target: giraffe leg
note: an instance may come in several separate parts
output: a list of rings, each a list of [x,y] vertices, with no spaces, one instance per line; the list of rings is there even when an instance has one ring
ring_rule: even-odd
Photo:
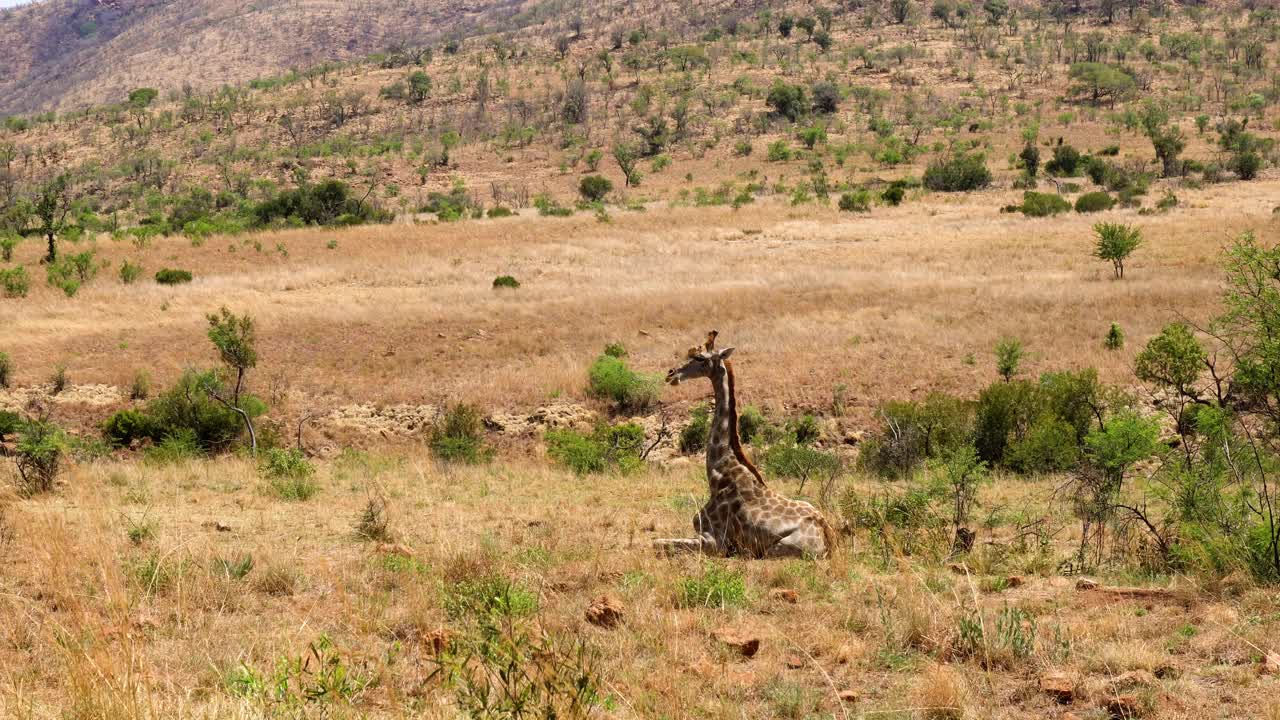
[[[662,555],[693,554],[724,555],[724,548],[711,531],[712,525],[707,510],[704,506],[693,519],[693,525],[698,537],[690,538],[662,539],[654,540],[654,546]]]

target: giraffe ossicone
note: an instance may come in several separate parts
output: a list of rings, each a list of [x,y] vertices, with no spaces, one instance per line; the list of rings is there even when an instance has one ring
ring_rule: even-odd
[[[821,512],[810,503],[786,498],[767,486],[762,476],[743,451],[739,437],[734,370],[729,360],[735,348],[716,349],[717,331],[712,330],[701,347],[689,348],[685,365],[669,370],[666,381],[673,385],[700,378],[710,379],[715,404],[705,457],[710,498],[693,519],[696,537],[654,540],[655,548],[670,554],[687,552],[759,558],[780,557],[827,557],[835,547],[836,534]]]

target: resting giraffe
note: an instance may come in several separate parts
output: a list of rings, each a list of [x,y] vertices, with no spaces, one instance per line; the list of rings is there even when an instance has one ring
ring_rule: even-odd
[[[707,503],[693,519],[696,538],[666,539],[655,540],[655,547],[667,553],[692,552],[760,558],[779,557],[827,557],[835,547],[835,533],[821,513],[809,503],[786,498],[767,486],[759,472],[745,455],[740,444],[733,368],[728,360],[734,348],[715,350],[716,331],[711,331],[704,347],[689,349],[686,364],[668,372],[667,382],[674,385],[692,379],[709,378],[714,391],[715,405],[707,448],[706,464],[710,495]]]

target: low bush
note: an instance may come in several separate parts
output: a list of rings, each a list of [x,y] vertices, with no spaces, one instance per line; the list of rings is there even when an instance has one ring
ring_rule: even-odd
[[[896,207],[901,204],[905,197],[907,184],[901,180],[897,180],[892,182],[881,194],[881,200],[887,205]]]
[[[859,189],[855,191],[843,193],[838,202],[839,211],[847,212],[869,212],[871,208],[871,194],[865,189]]]
[[[158,284],[167,285],[177,285],[191,282],[193,278],[192,273],[186,270],[178,269],[163,268],[155,274],[155,280]]]
[[[993,178],[985,163],[985,159],[981,154],[971,153],[957,153],[945,158],[937,158],[929,164],[923,177],[923,184],[929,190],[945,192],[957,192],[977,190],[987,187]]]
[[[521,287],[521,283],[515,278],[509,275],[497,276],[493,281],[492,286],[495,289],[517,289]]]
[[[640,467],[645,437],[643,428],[633,423],[615,425],[600,424],[589,436],[569,429],[551,431],[546,434],[547,452],[550,457],[579,475],[595,474],[610,471],[629,472]]]
[[[613,186],[612,182],[603,176],[595,175],[589,175],[582,178],[579,185],[579,192],[583,199],[589,202],[600,202],[613,190]]]
[[[9,388],[12,381],[13,371],[13,363],[8,353],[0,352],[0,388]]]
[[[1082,158],[1081,153],[1069,144],[1059,144],[1053,148],[1052,158],[1045,166],[1045,170],[1052,175],[1063,177],[1075,177],[1079,174]]]
[[[943,393],[932,393],[922,401],[890,402],[880,408],[879,414],[883,424],[881,429],[865,442],[858,460],[864,469],[885,477],[894,478],[907,476],[926,460],[940,457],[946,451],[968,443],[973,431],[974,411],[972,403]]]
[[[691,422],[683,428],[678,439],[678,446],[681,452],[687,454],[699,452],[705,449],[709,438],[711,413],[710,408],[705,405],[699,405],[690,410]]]
[[[126,259],[122,264],[119,271],[119,276],[123,284],[132,284],[140,278],[143,272],[143,268],[139,265],[130,262]]]
[[[765,452],[762,463],[767,475],[782,478],[791,478],[804,480],[821,477],[833,477],[841,471],[841,460],[835,455],[806,445],[787,443],[780,443],[772,446]]]
[[[283,500],[296,501],[306,501],[318,492],[319,488],[313,478],[316,470],[300,450],[292,449],[268,448],[262,455],[259,461],[259,473],[268,481],[271,494]]]
[[[24,267],[20,266],[0,271],[0,287],[3,291],[4,296],[10,298],[23,298],[29,293],[30,285],[29,275]]]
[[[1054,215],[1071,210],[1071,203],[1055,193],[1043,193],[1032,191],[1024,191],[1022,204],[1014,208],[1028,217],[1044,217]]]
[[[1092,192],[1081,195],[1075,202],[1075,211],[1078,213],[1089,213],[1109,210],[1114,206],[1115,202],[1111,195],[1105,192],[1097,191],[1099,192]]]
[[[27,497],[52,491],[61,468],[67,449],[66,437],[61,430],[51,423],[37,420],[23,423],[17,428],[18,438],[14,453],[18,478],[17,492]]]
[[[643,412],[655,403],[659,394],[660,382],[658,377],[638,373],[631,369],[623,358],[602,353],[588,369],[589,393],[595,397],[612,401],[620,412]]]
[[[429,446],[434,457],[443,461],[470,464],[478,464],[489,461],[493,456],[493,451],[485,441],[483,416],[481,412],[473,406],[463,403],[458,403],[447,410],[430,431]]]

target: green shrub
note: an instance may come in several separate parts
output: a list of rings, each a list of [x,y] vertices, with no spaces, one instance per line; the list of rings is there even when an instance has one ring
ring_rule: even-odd
[[[699,576],[683,578],[679,585],[676,600],[678,606],[684,608],[704,608],[721,609],[745,605],[747,600],[745,579],[742,573],[713,562],[708,562]]]
[[[188,429],[180,429],[170,433],[157,443],[144,451],[143,458],[147,463],[159,465],[170,465],[197,459],[204,455],[194,432]]]
[[[595,175],[589,175],[581,179],[579,187],[579,192],[583,199],[589,202],[601,202],[613,189],[612,182],[603,176]]]
[[[888,205],[895,207],[901,204],[905,197],[906,188],[906,184],[899,180],[891,183],[881,194],[881,201]]]
[[[191,272],[186,270],[178,269],[163,268],[155,274],[155,280],[158,284],[167,285],[174,285],[192,282],[193,277]]]
[[[19,298],[26,297],[30,288],[30,280],[26,268],[20,266],[0,271],[0,287],[7,298]]]
[[[1110,327],[1104,341],[1104,347],[1109,350],[1118,350],[1124,347],[1125,337],[1123,330],[1118,324],[1113,322]]]
[[[498,205],[489,209],[486,214],[490,218],[498,218],[509,217],[515,214],[512,210],[504,206]]]
[[[443,591],[442,605],[448,618],[455,621],[484,622],[499,618],[518,618],[532,615],[538,611],[538,594],[520,584],[495,574],[490,574],[481,577],[464,579],[446,585]]]
[[[97,275],[98,267],[94,251],[87,251],[77,254],[62,254],[57,261],[46,265],[47,284],[63,290],[68,297],[76,295],[81,286],[89,282]]]
[[[509,275],[497,276],[493,281],[492,286],[495,289],[517,289],[521,287],[521,283],[512,276]]]
[[[811,414],[807,414],[787,422],[787,431],[793,441],[800,445],[811,445],[819,439],[821,433],[817,418]]]
[[[738,140],[735,145],[734,150],[734,154],[739,157],[747,157],[751,155],[753,149],[752,144],[749,140]]]
[[[477,408],[463,403],[458,403],[450,408],[436,423],[430,433],[429,446],[434,457],[444,461],[471,464],[478,464],[489,461],[493,455],[493,451],[485,442],[483,415]]]
[[[744,443],[751,443],[765,439],[771,428],[769,421],[760,409],[751,405],[742,408],[739,413],[738,425],[740,441]]]
[[[1053,175],[1065,177],[1074,177],[1078,175],[1082,157],[1078,150],[1068,144],[1060,144],[1054,147],[1052,159],[1045,166],[1046,171]]]
[[[605,345],[603,352],[604,355],[615,358],[624,358],[628,356],[628,352],[623,344],[616,342],[612,342]]]
[[[263,453],[259,462],[259,473],[268,480],[271,493],[281,499],[291,501],[306,501],[315,495],[320,489],[313,479],[315,468],[298,449],[269,448]]]
[[[659,379],[655,376],[644,375],[631,370],[622,358],[601,354],[588,370],[589,393],[595,397],[612,401],[619,411],[636,413],[645,411],[657,400],[659,393]]]
[[[1084,194],[1077,198],[1075,205],[1075,211],[1078,213],[1089,213],[1109,210],[1115,205],[1115,200],[1108,193],[1099,191]]]
[[[243,420],[237,413],[209,397],[205,388],[218,381],[214,372],[187,371],[174,386],[148,403],[142,411],[155,422],[157,436],[152,439],[159,440],[189,431],[200,449],[208,451],[225,450],[241,437],[244,430]],[[265,404],[251,396],[243,396],[241,405],[253,418],[265,412]]]
[[[630,472],[642,466],[641,455],[645,438],[643,428],[633,423],[615,425],[601,424],[589,435],[566,429],[549,431],[546,435],[549,457],[580,475],[594,474],[614,470],[621,472]]]
[[[547,194],[541,194],[534,199],[533,204],[538,210],[540,216],[549,217],[567,217],[573,215],[573,209],[562,206]]]
[[[103,425],[103,433],[108,442],[117,447],[128,447],[135,442],[146,439],[155,440],[161,437],[161,433],[155,421],[149,416],[141,411],[133,409],[126,409],[114,413]]]
[[[0,442],[4,442],[8,436],[15,434],[22,428],[24,424],[21,416],[15,412],[4,410],[0,410]]]
[[[931,393],[922,401],[890,402],[880,408],[879,414],[883,422],[882,429],[865,442],[858,460],[865,469],[883,476],[893,478],[907,475],[927,459],[939,457],[945,452],[967,443],[972,435],[974,410],[972,403],[944,393]]]
[[[0,260],[7,263],[12,261],[14,251],[22,239],[20,235],[12,234],[0,234]]]
[[[1019,380],[992,384],[980,394],[976,409],[975,420],[974,443],[981,459],[991,465],[996,465],[1004,460],[1005,453],[1010,443],[1021,439],[1036,414],[1038,400],[1036,386],[1026,381]]]
[[[699,452],[705,449],[709,438],[711,413],[710,408],[705,405],[698,405],[690,410],[691,422],[683,428],[679,436],[678,445],[681,452],[687,454]]]
[[[18,439],[14,453],[18,475],[18,493],[25,497],[32,496],[52,491],[67,449],[66,437],[60,429],[48,422],[36,420],[24,423],[18,429]]]
[[[805,445],[786,443],[772,445],[765,453],[762,464],[767,475],[784,478],[806,479],[820,477],[832,477],[840,473],[841,463],[837,456]]]
[[[865,189],[859,189],[855,191],[843,193],[838,202],[839,210],[846,212],[869,212],[871,208],[871,194]]]
[[[1018,472],[1033,473],[1062,472],[1076,465],[1078,455],[1078,443],[1075,431],[1070,424],[1052,415],[1042,415],[1033,422],[1023,438],[1015,441],[1008,446],[1005,460],[1007,465]]]
[[[1032,191],[1024,191],[1022,205],[1016,206],[1017,210],[1030,217],[1046,217],[1069,211],[1072,206],[1068,201],[1055,193],[1043,193]]]
[[[770,162],[783,162],[790,161],[793,157],[793,153],[789,146],[785,140],[778,140],[767,145],[767,160]]]
[[[766,98],[766,102],[775,112],[793,122],[801,118],[807,111],[808,105],[804,88],[798,85],[791,85],[779,79],[774,82]]]
[[[956,153],[948,157],[934,159],[926,169],[923,179],[924,186],[930,190],[945,192],[958,192],[982,189],[990,184],[992,177],[981,154]]]
[[[442,221],[447,222],[457,221],[472,215],[478,215],[482,210],[479,204],[469,195],[464,187],[456,187],[446,193],[435,191],[428,193],[427,202],[419,207],[419,211],[433,213]]]
[[[0,352],[0,388],[10,388],[13,375],[13,363],[9,355],[4,352]]]
[[[119,271],[119,277],[124,284],[131,284],[140,278],[143,272],[143,268],[139,265],[130,262],[126,259],[122,264]]]

